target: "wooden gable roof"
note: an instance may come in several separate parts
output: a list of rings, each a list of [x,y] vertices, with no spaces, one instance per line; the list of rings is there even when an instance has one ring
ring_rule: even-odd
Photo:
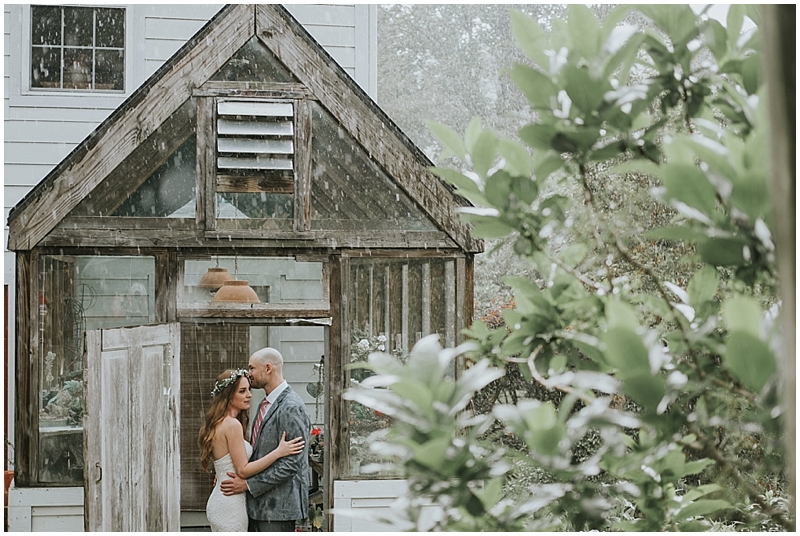
[[[457,209],[464,203],[443,182],[428,170],[432,163],[287,11],[279,5],[229,5],[222,10],[158,70],[39,183],[9,214],[9,250],[29,250],[43,241],[76,206],[96,188],[153,133],[167,124],[172,116],[254,36],[261,41],[347,132],[448,237],[465,252],[482,251],[482,242],[471,237],[469,225],[460,219]]]

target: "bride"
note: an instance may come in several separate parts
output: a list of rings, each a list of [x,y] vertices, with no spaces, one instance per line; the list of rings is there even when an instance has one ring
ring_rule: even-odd
[[[199,433],[198,441],[201,448],[201,464],[207,473],[213,465],[215,472],[215,485],[207,503],[207,516],[213,532],[248,531],[245,493],[227,496],[223,495],[219,485],[229,471],[235,471],[240,478],[247,478],[260,472],[282,457],[297,454],[303,451],[304,443],[300,437],[286,442],[284,432],[277,448],[261,458],[248,462],[253,449],[245,439],[245,432],[248,428],[248,413],[251,398],[249,373],[243,369],[224,371],[217,379],[212,392],[213,400],[205,416],[204,423]]]

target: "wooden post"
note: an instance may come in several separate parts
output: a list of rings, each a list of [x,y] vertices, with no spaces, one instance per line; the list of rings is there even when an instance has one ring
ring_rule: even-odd
[[[421,334],[423,337],[429,335],[431,332],[430,321],[431,323],[431,302],[432,298],[431,293],[431,269],[429,261],[422,264],[422,294],[421,305],[422,309],[421,313],[422,325],[422,330]]]
[[[764,20],[764,52],[770,125],[771,175],[770,186],[776,233],[775,237],[782,304],[781,309],[783,339],[783,347],[779,362],[783,382],[782,391],[783,406],[786,410],[783,417],[787,464],[786,473],[789,478],[789,492],[792,502],[791,512],[795,510],[796,500],[796,278],[796,130],[796,6],[792,4],[763,6]]]

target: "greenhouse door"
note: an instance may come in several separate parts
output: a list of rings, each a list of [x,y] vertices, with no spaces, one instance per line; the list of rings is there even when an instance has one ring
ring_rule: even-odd
[[[85,478],[85,530],[90,531],[178,531],[180,515],[179,396],[179,376],[180,330],[177,324],[86,331],[84,442]]]

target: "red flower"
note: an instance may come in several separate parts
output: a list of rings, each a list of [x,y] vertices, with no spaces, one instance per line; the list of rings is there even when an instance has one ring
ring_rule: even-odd
[[[315,428],[312,428],[311,433],[312,436],[317,436],[321,435],[322,431],[322,429],[317,427],[313,427]]]

